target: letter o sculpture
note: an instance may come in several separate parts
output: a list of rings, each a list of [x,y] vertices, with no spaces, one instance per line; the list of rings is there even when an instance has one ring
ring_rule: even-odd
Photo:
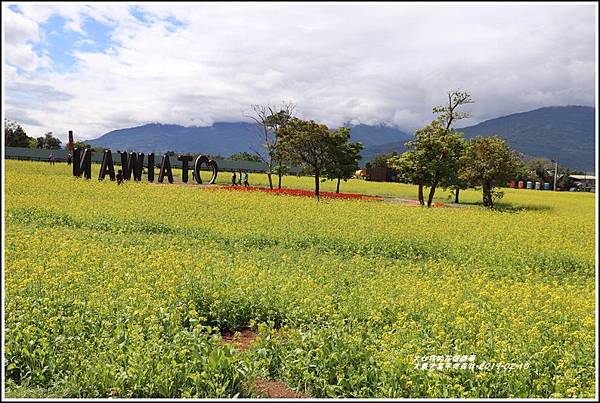
[[[202,184],[202,180],[200,174],[200,169],[202,164],[206,164],[208,168],[212,171],[212,176],[208,184],[215,184],[216,182],[218,172],[218,168],[217,164],[213,159],[209,160],[205,155],[200,155],[196,157],[194,164],[194,178],[198,184]]]

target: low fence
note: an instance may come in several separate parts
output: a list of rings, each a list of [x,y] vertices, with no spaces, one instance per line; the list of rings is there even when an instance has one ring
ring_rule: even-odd
[[[5,147],[5,159],[27,160],[34,161],[49,161],[51,152],[56,162],[67,162],[68,151],[64,149],[53,150],[15,147]],[[215,159],[220,171],[239,171],[239,170],[256,173],[262,173],[267,172],[268,168],[267,164],[261,162],[233,160],[227,159]],[[177,160],[177,156],[170,156],[170,163],[173,168],[182,168],[182,162]],[[102,152],[92,152],[92,163],[101,163],[103,154]],[[121,160],[120,154],[112,151],[112,157],[115,164],[119,165]],[[155,163],[156,167],[160,167],[162,156],[160,153],[155,156]],[[295,174],[299,172],[299,168],[291,168],[290,173]],[[145,164],[147,161],[147,156],[145,156]]]

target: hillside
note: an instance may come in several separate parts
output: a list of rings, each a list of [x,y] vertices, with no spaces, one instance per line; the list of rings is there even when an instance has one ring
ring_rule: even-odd
[[[592,172],[595,164],[595,108],[586,106],[565,106],[561,107],[546,107],[527,112],[513,114],[485,121],[476,125],[458,129],[464,133],[466,138],[470,138],[480,135],[485,136],[495,134],[505,139],[511,147],[527,155],[552,159],[558,157],[560,164],[570,167]]]
[[[586,106],[564,106],[560,107],[546,107],[527,112],[517,113],[485,121],[476,125],[457,129],[465,133],[466,139],[478,135],[486,136],[495,134],[507,140],[510,146],[524,154],[554,159],[558,156],[559,164],[590,172],[594,172],[595,130],[595,108]],[[201,152],[207,154],[227,156],[237,152],[261,148],[261,142],[254,124],[243,122],[225,123],[221,122],[209,127],[189,127],[156,123],[130,128],[115,130],[88,142],[94,146],[107,147],[113,150],[134,150],[142,152],[163,152],[169,150],[181,152]],[[404,152],[404,143],[412,137],[396,127],[383,125],[373,126],[360,124],[352,127],[352,141],[361,141],[365,147],[362,153],[362,165],[378,154],[393,151]]]
[[[141,152],[154,152],[158,153],[171,150],[179,152],[198,152],[214,155],[218,154],[226,156],[236,152],[249,150],[260,145],[255,125],[243,122],[229,123],[216,123],[209,127],[187,127],[169,124],[153,123],[131,128],[120,129],[109,132],[98,138],[89,141],[90,145],[110,148],[114,150],[133,150]]]
[[[595,108],[585,106],[564,106],[562,107],[546,107],[527,112],[513,114],[485,121],[476,125],[457,129],[465,134],[465,138],[472,138],[476,136],[487,136],[495,134],[507,140],[510,147],[528,156],[541,157],[552,159],[558,158],[561,165],[594,173],[595,155]],[[376,155],[393,151],[404,152],[404,141],[393,141],[388,143],[368,147],[363,153],[364,162]]]
[[[133,150],[141,152],[162,152],[170,150],[181,152],[201,152],[207,154],[217,154],[227,156],[240,151],[249,151],[253,149],[260,149],[262,144],[255,125],[250,123],[241,122],[233,123],[217,123],[209,127],[189,127],[156,123],[130,128],[120,129],[109,132],[96,139],[88,141],[91,145],[110,148],[114,151],[119,150]],[[351,134],[353,141],[360,141],[367,147],[388,143],[400,139],[407,141],[411,136],[394,127],[382,125],[374,126],[361,125],[352,126]]]

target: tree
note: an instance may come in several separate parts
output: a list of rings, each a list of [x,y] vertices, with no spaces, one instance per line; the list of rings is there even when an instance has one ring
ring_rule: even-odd
[[[351,178],[358,169],[361,157],[359,153],[364,148],[360,142],[354,143],[350,142],[350,128],[343,127],[331,133],[338,138],[333,139],[333,158],[325,168],[324,174],[328,180],[337,180],[336,193],[339,193],[340,183],[342,179],[346,181]]]
[[[47,132],[44,136],[36,138],[36,148],[43,149],[60,149],[61,147],[61,141],[57,138],[53,136],[52,132]]]
[[[5,147],[30,147],[32,138],[28,136],[21,126],[16,122],[5,119]]]
[[[424,205],[424,201],[423,190],[424,184],[430,181],[431,174],[427,169],[426,165],[422,163],[423,157],[420,155],[419,150],[409,150],[400,155],[393,156],[388,161],[389,165],[398,175],[400,182],[414,184],[418,186],[418,198],[420,205]]]
[[[91,147],[89,144],[82,141],[75,141],[73,144],[73,148],[78,148],[82,149],[90,147],[91,149]]]
[[[239,152],[231,155],[230,155],[229,159],[231,160],[246,161],[261,162],[261,158],[256,155],[246,152]]]
[[[75,141],[73,144],[73,148],[78,148],[83,149],[88,148],[95,152],[100,152],[100,153],[104,152],[104,149],[106,148],[100,147],[93,147],[89,144],[83,141]]]
[[[482,186],[483,196],[483,206],[492,208],[494,204],[494,199],[503,197],[503,193],[498,191],[494,191],[494,188],[502,186],[512,178],[513,178],[519,167],[519,161],[512,150],[508,147],[505,141],[495,136],[489,137],[476,137],[468,142],[462,161],[463,165],[461,173],[462,178],[475,186]]]
[[[469,113],[457,111],[458,107],[465,104],[473,103],[470,94],[465,91],[456,90],[448,93],[448,104],[434,107],[432,112],[438,114],[437,120],[440,125],[440,130],[439,134],[440,138],[444,136],[449,135],[452,131],[451,126],[457,120],[469,117]],[[433,201],[436,189],[442,180],[444,175],[448,171],[444,171],[444,167],[448,165],[448,159],[452,157],[446,153],[447,149],[442,147],[432,162],[435,166],[432,180],[431,180],[427,206],[430,207]]]
[[[245,115],[254,120],[257,126],[264,150],[263,151],[253,150],[257,156],[262,161],[267,165],[267,174],[270,188],[273,189],[272,174],[275,173],[274,167],[278,166],[279,186],[281,188],[281,177],[283,174],[283,169],[285,153],[278,150],[279,131],[293,118],[295,104],[283,102],[279,107],[267,105],[253,105],[250,112]]]
[[[389,158],[388,163],[398,173],[401,181],[416,184],[418,188],[418,198],[421,205],[425,205],[423,190],[425,186],[432,186],[437,174],[438,183],[444,187],[459,186],[456,173],[458,169],[458,163],[464,149],[464,141],[461,134],[452,130],[446,131],[443,120],[437,119],[430,124],[416,131],[414,139],[405,143],[407,151],[398,157]],[[431,207],[431,198],[426,206]]]
[[[554,175],[554,164],[547,158],[530,158],[524,163],[530,178],[536,178],[544,182],[552,182]]]
[[[368,171],[369,169],[382,167],[383,168],[391,168],[388,162],[390,158],[398,156],[397,152],[393,151],[393,152],[383,154],[379,154],[375,156],[370,160],[366,163],[365,167]]]
[[[330,131],[326,125],[317,123],[311,120],[307,121],[296,118],[292,118],[286,125],[279,130],[279,142],[278,147],[280,151],[285,153],[292,162],[302,164],[304,169],[314,175],[315,181],[315,196],[319,197],[319,186],[321,174],[325,172],[326,168],[335,157],[336,148],[341,144],[340,140],[344,136],[337,131]]]
[[[460,176],[460,174],[464,161],[462,157],[466,148],[467,143],[464,139],[462,133],[458,132],[453,132],[442,139],[443,143],[445,143],[447,148],[449,157],[447,160],[448,165],[444,167],[444,173],[440,182],[440,186],[445,190],[450,188],[454,198],[454,203],[458,204],[460,191],[462,189],[466,189],[471,186],[468,181]]]
[[[449,180],[449,182],[442,182],[442,188],[444,189],[451,188],[451,196],[454,195],[454,203],[459,205],[459,199],[460,191],[471,187],[471,184],[465,179],[460,176],[460,170],[463,169],[459,166],[457,171],[455,171],[451,178],[445,180]],[[462,159],[458,160],[462,162]]]

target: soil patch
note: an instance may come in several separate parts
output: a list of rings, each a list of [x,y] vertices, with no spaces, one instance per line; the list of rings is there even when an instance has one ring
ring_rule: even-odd
[[[257,379],[255,386],[255,390],[261,395],[268,398],[307,398],[307,396],[302,393],[294,391],[285,384],[281,382],[268,379]]]
[[[253,342],[254,342],[258,335],[257,333],[249,329],[243,329],[235,331],[226,331],[222,333],[222,337],[223,343],[230,343],[235,347],[241,350],[248,350]]]

